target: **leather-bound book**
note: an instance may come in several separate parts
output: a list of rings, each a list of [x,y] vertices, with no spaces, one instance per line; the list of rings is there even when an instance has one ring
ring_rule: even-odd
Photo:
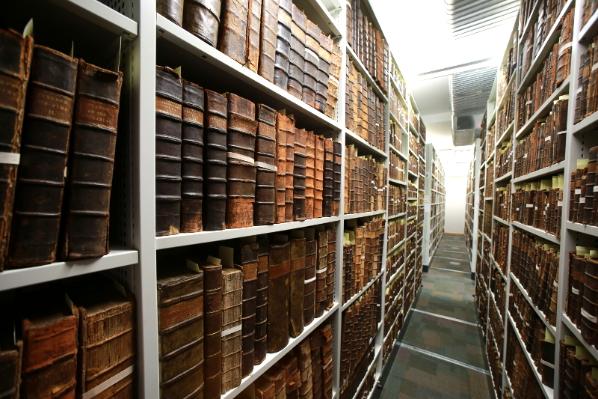
[[[229,92],[228,97],[228,134],[227,143],[228,147],[227,182],[227,207],[226,212],[227,228],[253,227],[253,210],[255,198],[256,177],[255,160],[255,146],[257,127],[255,104],[251,101]]]
[[[133,299],[120,284],[110,279],[99,277],[91,278],[84,282],[77,282],[68,289],[68,293],[79,313],[79,351],[77,392],[79,397],[95,396],[132,398],[136,395],[134,391],[135,371],[135,327],[136,323]]]
[[[204,395],[205,398],[217,398],[221,395],[222,381],[222,361],[223,357],[222,338],[223,306],[223,277],[222,266],[219,259],[208,258],[208,264],[202,266],[204,274],[204,363],[205,376]]]
[[[242,322],[242,378],[250,374],[255,363],[255,344],[256,311],[257,301],[258,273],[258,243],[255,236],[240,240],[240,245],[239,258],[237,263],[241,268],[243,275]]]
[[[322,374],[322,367],[321,369],[322,359],[321,349],[322,345],[322,336],[317,332],[310,335],[309,339],[311,352],[312,375],[312,379],[313,399],[321,399],[323,391]]]
[[[212,46],[216,46],[217,44],[220,21],[221,13],[221,0],[184,0],[183,28],[206,42]]]
[[[308,131],[306,134],[306,155],[305,160],[306,164],[305,173],[305,219],[314,219],[315,184],[315,155],[316,137],[313,132]]]
[[[328,225],[327,228],[327,239],[328,243],[327,260],[326,294],[326,308],[329,309],[332,307],[334,299],[335,276],[336,264],[336,225]]]
[[[246,35],[247,39],[247,48],[245,60],[245,66],[254,72],[258,72],[260,53],[260,34],[262,10],[262,0],[249,0],[248,9],[248,14],[247,31]]]
[[[117,137],[118,119],[122,81],[122,73],[101,68],[80,60],[79,65],[77,89],[69,160],[65,210],[66,212],[63,230],[63,254],[65,259],[76,259],[102,256],[108,253],[108,239],[110,200]]]
[[[331,38],[319,30],[319,42],[318,55],[319,61],[318,66],[316,88],[316,109],[325,114],[327,110],[327,101],[329,78],[332,59],[331,53],[333,49],[333,43]]]
[[[28,292],[27,297],[22,298],[22,317],[21,328],[23,344],[22,371],[20,396],[25,399],[32,398],[74,398],[77,384],[77,354],[78,316],[77,309],[67,300],[62,292],[54,291],[49,288]]]
[[[162,397],[203,397],[204,387],[204,351],[206,355],[209,349],[204,346],[204,302],[208,312],[209,299],[208,292],[204,301],[204,272],[193,261],[188,261],[188,267],[177,266],[159,267],[157,284],[158,302],[160,378],[160,391]],[[207,344],[209,339],[206,334],[205,340]],[[206,321],[206,333],[209,326]]]
[[[324,216],[332,216],[333,214],[334,181],[334,164],[333,141],[330,137],[325,140],[325,150],[324,173],[324,201],[323,205],[324,211]]]
[[[283,223],[286,219],[286,147],[286,134],[292,127],[292,120],[287,116],[281,113],[277,113],[277,127],[276,150],[277,169],[276,180],[276,223]]]
[[[304,295],[305,273],[305,235],[303,230],[295,230],[291,232],[290,255],[291,260],[289,308],[289,330],[291,337],[297,337],[303,330],[304,325],[303,312]]]
[[[286,138],[286,160],[285,167],[286,165],[285,184],[286,189],[285,200],[285,221],[293,221],[294,193],[294,167],[295,161],[294,157],[295,149],[295,141],[296,129],[294,125],[294,121],[291,117],[290,121],[293,123],[288,126],[289,130],[287,130],[285,134]]]
[[[341,186],[341,179],[342,157],[342,146],[340,142],[334,142],[333,147],[334,158],[333,171],[333,211],[333,215],[339,215],[340,208]]]
[[[305,220],[305,203],[306,199],[305,195],[306,191],[306,150],[307,132],[303,129],[295,129],[294,158],[293,181],[293,212],[294,220],[300,221]]]
[[[327,232],[324,228],[320,228],[317,233],[318,235],[318,252],[316,276],[316,310],[315,315],[318,317],[322,315],[325,308],[326,308],[327,292],[327,275],[328,261],[327,257],[328,253],[328,236]]]
[[[181,187],[182,180],[181,173],[182,114],[182,99],[183,95],[182,80],[176,71],[168,67],[157,66],[156,71],[156,235],[160,236],[178,234],[180,229]]]
[[[286,369],[279,364],[277,364],[266,373],[262,378],[266,380],[267,384],[274,386],[274,394],[271,398],[278,399],[286,399]]]
[[[254,353],[254,365],[260,364],[264,359],[267,353],[268,306],[269,268],[269,243],[266,235],[258,238],[258,265],[257,278],[256,301],[256,319],[255,330]]]
[[[227,197],[227,128],[228,106],[226,95],[205,89],[205,139],[204,162],[205,166],[204,175],[204,200],[203,223],[204,230],[220,230],[225,229]]]
[[[231,389],[236,387],[241,384],[242,352],[242,307],[243,285],[243,274],[240,269],[227,268],[222,269],[222,373],[222,386],[221,393],[225,393]]]
[[[285,377],[286,399],[299,399],[299,390],[301,386],[301,374],[299,369],[298,360],[296,356],[291,353],[284,358],[280,363],[283,363],[280,365],[285,371]]]
[[[305,270],[304,293],[303,312],[304,324],[308,325],[313,321],[315,312],[316,284],[317,255],[318,247],[318,243],[316,237],[316,232],[314,228],[307,228],[305,231]]]
[[[239,63],[244,66],[247,54],[247,35],[249,8],[249,0],[223,0],[221,13],[222,22],[220,28],[220,34],[218,42],[218,49]]]
[[[288,85],[288,80],[290,51],[292,15],[292,0],[279,0],[277,35],[274,70],[274,84],[284,89],[286,89]]]
[[[275,399],[275,386],[274,382],[265,376],[257,380],[255,387],[255,395],[256,399]]]
[[[269,279],[268,296],[268,317],[267,348],[269,353],[277,352],[283,349],[287,345],[289,336],[289,310],[290,268],[290,246],[287,235],[283,234],[275,234],[270,237]]]
[[[168,19],[180,26],[182,26],[183,18],[184,0],[156,0],[156,11]]]
[[[333,374],[333,352],[332,348],[333,338],[332,328],[330,324],[325,324],[319,331],[322,337],[322,354],[323,394],[323,398],[328,399],[332,399],[333,391],[333,380],[332,382]]]
[[[313,399],[313,375],[311,359],[311,348],[309,339],[305,339],[299,346],[297,350],[298,365],[300,371],[301,383],[299,391],[299,399]]]
[[[302,93],[304,74],[304,63],[306,19],[305,13],[294,4],[292,6],[291,40],[290,45],[289,68],[289,76],[287,90],[290,94],[300,99],[302,98]]]
[[[279,0],[262,0],[262,8],[260,38],[260,54],[258,71],[260,75],[270,82],[274,81],[275,58],[277,43],[277,39],[279,4]]]
[[[237,397],[240,399],[255,399],[256,397],[256,391],[255,384],[251,384],[241,392]]]
[[[257,131],[255,155],[256,177],[255,202],[254,209],[254,225],[274,224],[276,221],[276,177],[277,173],[276,152],[276,133],[277,135],[276,124],[277,115],[276,110],[259,103],[257,113],[258,127]]]
[[[203,182],[204,123],[204,92],[203,88],[189,81],[183,81],[183,116],[182,139],[182,191],[181,214],[181,232],[189,233],[202,231]]]
[[[8,310],[4,315],[4,321],[2,327],[0,327],[0,390],[2,399],[18,399],[20,390],[21,378],[21,371],[23,344],[21,340],[16,337],[15,325],[13,317]],[[2,305],[9,306],[8,297],[6,301],[1,301]]]
[[[78,61],[70,56],[44,46],[35,45],[28,87],[26,111],[22,134],[21,153],[14,205],[8,262],[7,266],[13,268],[33,266],[53,262],[56,258],[57,251],[65,182],[65,174],[73,114]]]
[[[2,121],[3,129],[0,135],[0,151],[5,153],[0,163],[0,272],[4,267],[8,249],[12,217],[22,131],[25,108],[25,99],[30,70],[33,51],[33,40],[30,36],[24,37],[15,31],[0,29],[0,88],[0,106],[2,110]]]
[[[325,151],[325,138],[317,134],[315,144],[316,144],[315,155],[315,182],[314,205],[314,218],[319,218],[323,216],[324,175]]]

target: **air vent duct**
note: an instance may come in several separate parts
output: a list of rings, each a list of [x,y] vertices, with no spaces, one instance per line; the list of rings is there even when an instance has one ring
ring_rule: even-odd
[[[454,146],[463,146],[470,145],[474,142],[476,131],[474,117],[471,115],[466,115],[462,116],[454,116],[454,126],[453,133],[452,137]]]

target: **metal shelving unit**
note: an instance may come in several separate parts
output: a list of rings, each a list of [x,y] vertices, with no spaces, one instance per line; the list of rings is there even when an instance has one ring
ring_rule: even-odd
[[[444,233],[445,211],[445,186],[444,169],[433,145],[427,143],[425,147],[426,163],[425,179],[424,212],[423,243],[422,249],[423,265],[427,269]]]

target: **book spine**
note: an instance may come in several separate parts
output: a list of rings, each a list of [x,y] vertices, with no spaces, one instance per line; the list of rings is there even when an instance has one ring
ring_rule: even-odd
[[[274,81],[275,62],[277,42],[277,33],[279,6],[278,0],[262,0],[262,21],[260,29],[260,54],[258,71],[260,75],[270,82]]]
[[[254,72],[258,71],[260,52],[260,31],[262,11],[262,0],[249,0],[248,9],[248,16],[247,31],[246,35],[247,39],[247,50],[245,60],[245,66]]]
[[[302,99],[302,95],[304,79],[304,74],[305,62],[304,58],[305,48],[305,41],[306,17],[303,11],[293,4],[292,9],[291,35],[289,59],[289,76],[287,90],[290,94],[299,99]]]
[[[255,225],[275,224],[276,220],[276,184],[277,170],[276,151],[277,147],[276,112],[275,110],[260,103],[257,113],[258,125],[256,143],[255,159],[256,173],[256,184],[254,214],[254,221]]]
[[[315,315],[318,317],[322,315],[326,307],[327,293],[327,286],[326,286],[328,262],[327,258],[328,252],[328,235],[325,229],[318,229],[318,254],[316,276],[316,311]]]
[[[295,132],[294,155],[293,178],[293,214],[294,220],[300,221],[305,220],[306,184],[306,148],[307,132],[303,129],[296,129]]]
[[[289,128],[290,120],[285,114],[278,113],[277,120],[276,156],[277,163],[276,186],[276,223],[281,223],[285,222],[286,210],[286,157],[286,133]]]
[[[316,283],[317,255],[318,245],[316,237],[316,232],[314,228],[307,228],[305,231],[306,244],[305,242],[305,270],[304,293],[304,299],[303,306],[304,314],[303,316],[305,325],[309,325],[313,321],[315,313]]]
[[[268,308],[269,290],[269,244],[267,238],[261,236],[258,241],[258,269],[257,278],[256,301],[256,320],[255,331],[254,354],[254,365],[260,364],[265,358],[267,351]]]
[[[274,62],[274,84],[286,90],[288,84],[289,62],[290,52],[291,30],[291,23],[292,19],[291,14],[291,6],[292,2],[287,0],[280,0],[279,3],[276,47]]]
[[[249,9],[249,0],[223,0],[222,9],[222,24],[220,28],[220,35],[218,43],[218,49],[240,64],[244,65],[246,59],[248,43],[247,42],[247,36]]]
[[[217,265],[209,265],[203,266],[204,276],[204,320],[205,324],[204,331],[204,367],[205,377],[204,394],[206,398],[216,398],[220,396],[223,381],[222,376],[222,363],[223,355],[222,340],[223,304],[223,276],[222,267]]]
[[[240,385],[242,376],[242,307],[243,285],[243,274],[239,269],[224,268],[222,274],[222,330],[221,334],[222,338],[222,382],[221,393],[223,394],[231,389]]]
[[[27,105],[22,137],[21,157],[19,168],[13,212],[13,218],[8,259],[8,267],[15,268],[32,266],[54,262],[57,251],[65,182],[65,175],[72,122],[77,74],[77,60],[47,47],[36,45],[34,49],[28,91]]]
[[[283,234],[276,234],[271,237],[270,247],[269,270],[268,305],[267,349],[269,353],[277,352],[281,350],[286,346],[289,336],[289,308],[290,270],[290,255],[288,237]]]
[[[325,141],[325,151],[324,174],[324,201],[323,205],[324,209],[324,216],[333,216],[333,206],[334,184],[334,167],[333,140],[328,137]]]
[[[218,38],[222,6],[221,5],[221,0],[184,0],[183,25],[184,29],[190,32],[201,39],[205,41],[212,46],[216,46]]]
[[[0,376],[2,377],[0,380],[0,391],[3,392],[3,398],[10,399],[18,399],[20,390],[21,380],[21,370],[23,346],[22,341],[18,340],[15,344],[9,347],[5,346],[0,350]],[[13,332],[11,331],[3,331],[3,333],[10,334]]]
[[[255,237],[241,240],[240,259],[240,265],[243,275],[242,325],[242,377],[245,377],[251,373],[255,363],[255,340],[257,295],[259,262],[258,257],[258,243]]]
[[[303,310],[305,278],[305,236],[303,230],[296,230],[292,232],[290,247],[290,257],[291,262],[289,308],[289,330],[291,337],[296,337],[300,335],[303,330],[304,324],[304,314]]]
[[[182,26],[183,20],[183,8],[184,0],[157,0],[156,5],[156,11],[179,26]]]

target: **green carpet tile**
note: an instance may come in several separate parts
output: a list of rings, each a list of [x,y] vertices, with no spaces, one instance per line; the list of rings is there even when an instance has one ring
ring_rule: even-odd
[[[470,264],[468,260],[453,258],[452,254],[441,253],[439,250],[436,254],[430,263],[430,266],[434,268],[441,268],[455,270],[459,271],[470,272]]]

